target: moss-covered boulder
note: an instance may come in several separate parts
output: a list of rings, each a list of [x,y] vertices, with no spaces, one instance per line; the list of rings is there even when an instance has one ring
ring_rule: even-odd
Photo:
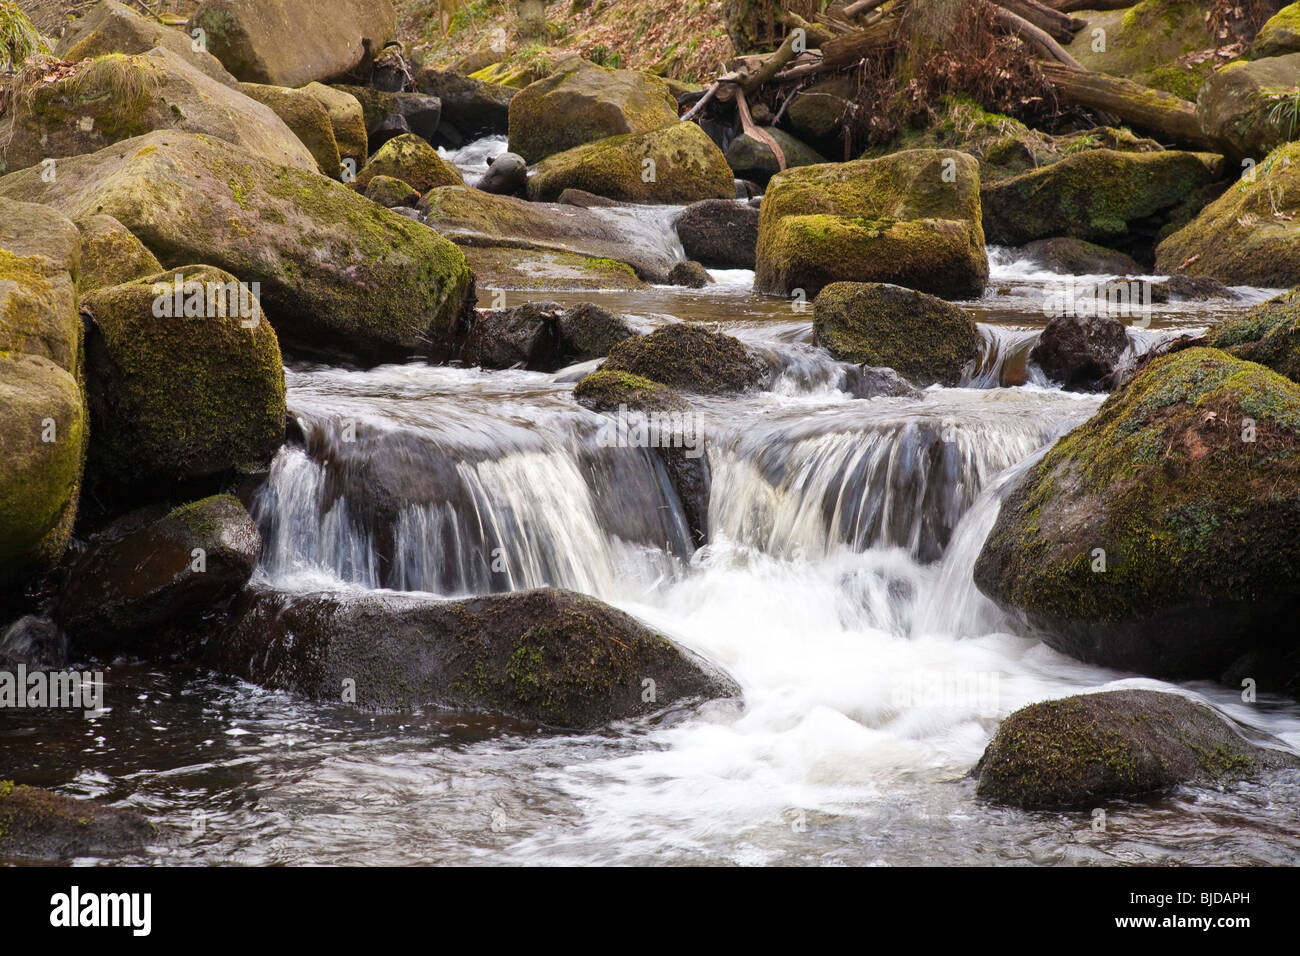
[[[1219,177],[1221,165],[1219,156],[1175,151],[1141,153],[1103,149],[1080,152],[1051,165],[983,186],[981,191],[984,231],[990,243],[1018,245],[1049,236],[1068,236],[1111,246],[1149,244],[1157,229],[1181,205]]]
[[[48,204],[75,218],[100,213],[115,216],[170,269],[199,261],[225,269],[246,282],[260,282],[262,299],[282,344],[314,353],[332,352],[367,361],[404,357],[446,337],[472,303],[473,277],[460,251],[423,225],[371,203],[351,189],[312,172],[264,163],[217,139],[171,132],[150,134],[93,154],[62,161],[56,183],[43,182],[39,167],[0,177],[0,195]]]
[[[1221,43],[1209,27],[1206,16],[1211,6],[1210,0],[1143,0],[1126,9],[1080,13],[1074,15],[1087,20],[1087,28],[1077,32],[1065,49],[1088,69],[1125,77],[1193,100],[1200,71],[1193,72],[1179,61],[1184,54],[1216,47]],[[1192,78],[1179,85],[1177,78],[1179,71]],[[1098,30],[1105,31],[1101,36],[1094,34]]]
[[[1197,96],[1197,117],[1205,133],[1229,155],[1235,159],[1248,158],[1259,161],[1278,146],[1300,137],[1300,116],[1295,105],[1300,92],[1300,52],[1252,61],[1236,61],[1225,66],[1208,79]]]
[[[368,137],[364,111],[361,104],[355,96],[341,89],[314,82],[301,88],[301,92],[311,95],[326,110],[341,163],[351,160],[350,172],[354,174],[363,167],[369,155]]]
[[[553,290],[622,290],[645,289],[647,285],[628,264],[615,260],[553,250],[502,247],[462,246],[463,251],[476,276],[480,289]]]
[[[76,287],[81,271],[81,236],[74,224],[58,212],[42,206],[0,198],[0,354],[29,354],[43,357],[76,376],[80,374],[82,330],[76,312]]]
[[[1245,360],[1263,365],[1295,382],[1300,382],[1300,289],[1294,289],[1212,326],[1207,337],[1207,344]]]
[[[4,171],[18,170],[52,160],[95,152],[112,144],[156,130],[173,129],[216,136],[266,161],[307,170],[317,169],[312,155],[274,111],[236,90],[222,85],[170,50],[156,49],[140,55],[109,54],[77,64],[75,71],[50,83],[40,82],[20,91],[0,121],[0,155]]]
[[[767,144],[742,133],[731,141],[725,153],[726,163],[736,178],[749,179],[762,183],[767,181],[781,170],[775,155]],[[827,163],[827,159],[811,147],[782,130],[772,127],[765,127],[766,132],[776,141],[783,153],[787,169]]]
[[[248,97],[268,107],[280,118],[311,153],[320,171],[331,178],[339,178],[341,173],[340,154],[329,112],[319,97],[307,91],[253,83],[241,83],[239,89]]]
[[[419,201],[421,195],[412,186],[402,180],[387,175],[375,175],[370,177],[363,191],[366,198],[387,208],[414,208]]]
[[[1069,275],[1142,275],[1143,269],[1130,255],[1073,237],[1053,237],[1046,239],[1035,240],[1016,250],[1019,254],[1040,264],[1052,271]]]
[[[641,72],[607,69],[576,57],[569,57],[557,65],[551,74],[519,91],[510,101],[508,119],[510,151],[520,154],[532,165],[556,153],[611,136],[649,132],[670,125],[678,119],[677,103],[665,81]]]
[[[711,199],[689,205],[675,221],[674,226],[688,258],[716,268],[754,269],[760,213],[758,208],[730,199]]]
[[[1251,45],[1251,55],[1258,58],[1283,56],[1291,53],[1300,52],[1300,3],[1292,3],[1282,8],[1259,29]]]
[[[464,180],[455,166],[440,157],[436,149],[423,139],[413,134],[405,134],[389,140],[378,150],[356,177],[357,186],[364,190],[374,176],[386,176],[403,181],[420,193],[443,186],[464,185]]]
[[[982,342],[971,317],[961,308],[936,297],[889,284],[840,282],[825,287],[813,302],[813,341],[842,361],[876,367],[887,366],[920,385],[939,383],[950,386],[959,385],[965,373],[979,358]]]
[[[683,204],[711,198],[729,198],[735,194],[733,177],[721,150],[697,124],[676,122],[658,130],[609,137],[553,154],[536,165],[527,183],[528,197],[535,201],[555,201],[564,190],[574,188],[621,201],[648,203]]]
[[[786,115],[790,128],[797,137],[819,149],[827,149],[835,145],[841,136],[842,118],[857,93],[857,80],[849,75],[838,75],[811,84],[798,91],[790,102]]]
[[[691,404],[670,387],[639,375],[602,368],[581,379],[575,387],[574,396],[583,406],[596,411],[616,411],[622,406],[641,411],[661,410],[666,411],[683,411],[691,408]]]
[[[952,298],[980,296],[989,274],[981,218],[978,163],[966,154],[949,150],[905,150],[883,158],[797,168],[773,177],[761,204],[755,287],[760,292],[788,294],[799,288],[810,298],[828,284],[839,281],[888,282]]]
[[[703,394],[740,392],[760,387],[770,378],[770,368],[736,338],[689,323],[672,323],[643,336],[625,340],[612,348],[601,370],[624,372],[654,380],[676,389]]]
[[[139,852],[158,839],[153,824],[135,810],[107,807],[88,799],[79,799],[24,785],[16,785],[10,780],[0,780],[0,861],[13,862],[70,863],[79,858],[120,856]]]
[[[159,516],[156,508],[132,513],[116,521],[95,538],[74,563],[54,614],[57,623],[71,637],[73,650],[84,653],[139,654],[156,651],[179,653],[193,646],[212,623],[219,622],[224,611],[249,580],[261,554],[261,538],[254,522],[238,499],[230,495],[217,495],[172,509]]]
[[[157,259],[137,237],[111,215],[92,215],[77,223],[81,236],[81,269],[77,284],[79,293],[83,294],[159,273],[164,269]]]
[[[534,203],[512,197],[494,195],[463,186],[451,186],[431,190],[420,200],[419,210],[426,215],[428,225],[446,238],[460,245],[498,247],[522,250],[550,250],[557,253],[576,254],[593,261],[627,263],[643,281],[664,283],[675,261],[667,249],[650,247],[630,235],[623,220],[601,216],[599,211],[566,204]]]
[[[1261,654],[1275,663],[1249,672],[1261,688],[1292,686],[1300,675],[1290,624],[1300,607],[1300,386],[1267,369],[1212,348],[1190,348],[1157,358],[1105,402],[1094,417],[1065,436],[1009,490],[975,567],[975,582],[982,591],[1050,645],[1081,660],[1169,679],[1218,679],[1241,659]]]
[[[1212,709],[1178,694],[1134,689],[1080,695],[1028,705],[1004,719],[975,769],[977,796],[990,801],[1030,809],[1091,809],[1106,801],[1157,794],[1181,785],[1217,786],[1252,777],[1268,769],[1300,767],[1300,758],[1279,747],[1263,747],[1246,739],[1237,726]]]
[[[1155,268],[1158,273],[1213,277],[1231,285],[1246,284],[1284,289],[1300,283],[1300,142],[1279,147],[1254,169],[1253,178],[1242,178],[1201,211],[1192,221],[1166,238],[1157,246]]]
[[[704,288],[715,281],[704,266],[697,261],[687,260],[676,264],[670,272],[669,277],[669,283],[673,285],[696,289]]]
[[[509,104],[518,90],[502,84],[486,82],[457,73],[422,67],[415,72],[416,88],[422,93],[438,97],[441,102],[444,117],[460,134],[469,139],[492,135],[508,134]]]
[[[203,0],[192,15],[186,30],[203,29],[209,51],[239,80],[295,88],[314,81],[327,81],[350,72],[378,53],[394,37],[397,15],[391,0],[257,0],[256,4],[237,0]]]
[[[183,58],[209,77],[231,88],[237,88],[238,82],[213,55],[201,49],[196,50],[192,37],[186,33],[145,16],[116,0],[100,0],[86,8],[74,10],[55,49],[55,54],[64,61],[76,62],[113,53],[142,54],[160,46]]]
[[[284,439],[285,391],[282,361],[276,336],[251,291],[233,275],[209,266],[191,266],[91,293],[81,303],[91,322],[87,343],[87,388],[92,418],[88,476],[98,493],[150,500],[166,497],[179,483],[236,472],[264,464]]]
[[[208,644],[207,662],[214,668],[268,686],[331,702],[347,699],[366,710],[397,710],[432,704],[502,713],[557,728],[591,730],[617,720],[654,714],[669,705],[739,694],[734,682],[664,636],[592,598],[549,588],[451,601],[372,592],[362,595],[295,595],[249,590],[230,633]],[[344,698],[345,689],[354,690],[355,698]]]

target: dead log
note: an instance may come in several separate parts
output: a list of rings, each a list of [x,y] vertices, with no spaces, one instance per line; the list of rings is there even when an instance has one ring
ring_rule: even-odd
[[[848,66],[855,63],[870,51],[888,46],[895,41],[901,17],[895,15],[886,15],[858,32],[835,38],[823,45],[821,51],[826,69],[833,69]]]
[[[1059,43],[1068,43],[1073,39],[1074,33],[1085,25],[1085,21],[1077,20],[1064,13],[1052,9],[1035,0],[999,0],[996,4],[1016,14],[1046,33]]]
[[[1139,0],[1041,0],[1045,5],[1063,13],[1071,13],[1084,10],[1107,11],[1111,10],[1124,9],[1134,6]]]
[[[995,6],[994,15],[997,22],[1010,32],[1019,36],[1046,59],[1053,60],[1083,71],[1083,66],[1068,53],[1047,33],[1027,20],[1003,6]]]
[[[1084,107],[1113,114],[1122,121],[1154,134],[1163,141],[1203,149],[1218,151],[1203,131],[1195,116],[1195,105],[1172,94],[1146,87],[1130,80],[1106,74],[1072,68],[1043,61],[1039,65],[1043,74],[1055,87],[1062,100]]]

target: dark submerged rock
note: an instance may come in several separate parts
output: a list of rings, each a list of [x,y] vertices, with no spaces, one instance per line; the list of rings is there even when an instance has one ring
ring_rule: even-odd
[[[1104,390],[1105,381],[1115,370],[1128,346],[1127,330],[1119,320],[1109,316],[1089,316],[1066,315],[1052,317],[1029,356],[1052,379],[1062,383],[1067,390],[1080,391]]]
[[[676,220],[675,228],[688,258],[714,268],[754,268],[760,214],[758,209],[732,200],[710,199],[695,203],[687,207]]]
[[[154,826],[143,816],[134,810],[106,807],[86,799],[78,799],[23,785],[16,786],[10,781],[0,780],[0,859],[47,862],[69,861],[81,857],[108,857],[137,852],[156,839]]]

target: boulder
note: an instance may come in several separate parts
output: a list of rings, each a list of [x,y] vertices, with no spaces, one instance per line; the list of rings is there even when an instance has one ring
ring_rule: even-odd
[[[429,226],[451,241],[469,246],[497,246],[529,250],[550,250],[563,253],[574,253],[591,259],[623,261],[632,267],[638,277],[650,282],[664,283],[675,261],[666,250],[650,248],[634,239],[620,221],[602,216],[599,212],[569,205],[532,203],[510,197],[493,195],[465,187],[451,186],[431,190],[421,199],[420,206]]]
[[[401,207],[410,208],[416,206],[421,194],[405,181],[389,176],[376,174],[369,178],[363,193],[369,200],[390,209]]]
[[[310,152],[322,174],[336,179],[341,177],[340,153],[329,111],[318,96],[306,91],[253,83],[242,83],[239,88],[246,96],[272,109]]]
[[[1294,382],[1300,382],[1300,289],[1294,289],[1212,326],[1207,337],[1207,344],[1247,361],[1263,365]]]
[[[1156,249],[1156,272],[1170,275],[1209,276],[1229,284],[1284,288],[1300,284],[1300,142],[1280,147],[1254,168],[1253,182],[1244,178],[1229,187],[1220,197],[1205,207],[1192,221],[1163,240]]]
[[[567,310],[555,302],[533,302],[512,308],[480,312],[471,323],[460,344],[457,357],[468,364],[497,369],[518,367],[551,372],[575,363],[605,356],[614,345],[635,335],[622,317],[590,303],[584,303]]]
[[[189,266],[91,293],[82,300],[82,310],[91,319],[87,341],[87,387],[92,423],[87,475],[100,497],[162,499],[179,483],[236,473],[266,463],[283,440],[286,408],[283,366],[275,333],[263,317],[255,296],[233,275],[210,266]]]
[[[510,150],[524,157],[532,165],[552,155],[611,136],[651,132],[678,121],[677,103],[665,81],[638,71],[608,69],[572,56],[558,63],[551,74],[519,91],[510,101],[508,120]]]
[[[1127,329],[1118,319],[1106,315],[1084,316],[1067,314],[1053,317],[1048,323],[1029,356],[1049,378],[1060,383],[1069,391],[1105,391],[1104,382],[1117,368],[1128,347]]]
[[[412,133],[430,142],[435,139],[441,120],[441,102],[437,97],[415,93],[393,93],[365,87],[338,85],[334,89],[352,96],[362,107],[369,148],[372,152],[378,150],[387,141],[400,135]]]
[[[341,163],[352,160],[350,172],[354,175],[365,163],[369,154],[368,138],[364,110],[356,97],[338,88],[314,82],[302,88],[302,92],[314,97],[326,110]]]
[[[1233,159],[1247,158],[1260,161],[1275,148],[1300,136],[1300,116],[1296,116],[1294,102],[1300,91],[1300,52],[1252,61],[1234,61],[1211,75],[1197,95],[1197,118],[1204,132]],[[1274,114],[1275,108],[1282,111],[1280,118]]]
[[[266,686],[329,701],[342,700],[345,685],[354,689],[356,706],[369,710],[407,709],[427,704],[494,711],[557,728],[592,731],[615,721],[653,714],[667,706],[692,700],[738,696],[736,684],[700,659],[626,615],[594,599],[558,589],[548,588],[458,600],[436,600],[409,594],[291,595],[251,589],[241,601],[236,622],[225,636],[208,644],[207,662],[216,669]]]
[[[1180,66],[1180,58],[1188,53],[1217,47],[1227,41],[1217,38],[1206,21],[1211,4],[1206,0],[1142,0],[1129,8],[1076,14],[1089,23],[1064,49],[1088,69],[1133,79],[1146,85],[1166,89],[1168,84],[1159,82]],[[1171,90],[1188,99],[1195,98],[1194,84],[1189,94],[1187,90]],[[1097,43],[1093,30],[1103,30],[1104,43]]]
[[[1067,236],[1119,247],[1149,243],[1158,228],[1181,205],[1219,177],[1222,165],[1218,156],[1169,150],[1145,153],[1099,149],[1072,154],[1054,164],[986,185],[981,190],[984,232],[990,243],[1018,245],[1049,236]]]
[[[561,290],[621,290],[644,289],[648,287],[626,263],[607,258],[598,258],[560,251],[499,247],[463,246],[463,251],[476,276],[480,289]]]
[[[593,303],[580,303],[560,313],[556,321],[556,330],[561,359],[568,365],[606,356],[619,343],[637,335],[623,317]]]
[[[1251,45],[1251,55],[1256,58],[1276,57],[1293,53],[1300,52],[1300,4],[1292,3],[1282,8],[1259,29]]]
[[[589,209],[596,208],[608,208],[628,205],[622,201],[594,194],[585,190],[574,188],[565,188],[556,199],[556,203],[571,205]]]
[[[165,25],[155,19],[147,17],[115,0],[99,0],[69,19],[63,34],[54,51],[56,56],[67,62],[76,62],[113,53],[142,54],[160,46],[184,59],[206,75],[228,87],[237,88],[238,82],[210,52],[194,49],[194,39],[183,31]]]
[[[83,294],[159,273],[164,269],[156,258],[135,235],[112,216],[93,215],[79,221],[77,225],[81,233],[81,268],[78,280],[78,291]]]
[[[974,567],[978,588],[1054,648],[1084,661],[1168,679],[1218,679],[1240,660],[1259,655],[1275,664],[1250,671],[1261,689],[1300,687],[1300,659],[1296,658],[1290,623],[1300,611],[1300,495],[1295,493],[1300,462],[1300,386],[1269,370],[1214,349],[1189,348],[1151,360],[1086,423],[1069,433],[1007,490],[1000,512]]]
[[[981,221],[978,164],[967,154],[946,150],[905,150],[880,159],[804,167],[786,171],[772,178],[761,206],[756,262],[755,290],[785,295],[801,288],[808,298],[835,281],[885,281],[952,298],[981,296],[989,273]]]
[[[0,140],[5,171],[19,170],[53,159],[91,154],[114,143],[157,130],[177,130],[214,136],[268,162],[315,171],[317,164],[308,150],[273,110],[214,80],[170,50],[158,48],[140,55],[108,54],[76,65],[75,72],[50,83],[42,83],[18,98],[0,121]]]
[[[528,197],[534,201],[554,201],[565,189],[574,188],[621,201],[644,203],[683,204],[710,198],[730,198],[734,193],[734,183],[723,154],[703,130],[695,123],[675,123],[657,130],[609,137],[553,154],[535,165],[527,183]]]
[[[440,157],[437,151],[423,139],[412,134],[406,134],[394,138],[383,144],[356,177],[357,188],[364,189],[374,176],[386,176],[401,180],[420,193],[442,186],[464,185],[464,181],[456,167]]]
[[[76,313],[76,285],[81,271],[81,235],[74,224],[56,211],[33,204],[0,198],[0,355],[25,354],[43,357],[77,377],[81,367],[82,329]]]
[[[729,199],[709,199],[688,206],[676,220],[675,227],[687,258],[715,268],[754,269],[760,214],[758,209]]]
[[[742,133],[731,141],[726,150],[725,159],[736,178],[766,182],[781,170],[775,155],[767,144]],[[765,127],[766,132],[775,140],[783,152],[787,169],[827,163],[827,159],[808,146],[787,133],[774,127]]]
[[[602,368],[580,379],[574,390],[574,395],[580,404],[595,411],[606,412],[618,410],[620,406],[641,411],[661,410],[666,411],[687,411],[693,406],[670,387],[642,376]]]
[[[111,214],[137,235],[168,269],[200,261],[224,269],[246,282],[260,282],[262,301],[283,344],[313,353],[334,352],[369,361],[406,357],[446,337],[472,303],[473,278],[459,250],[428,228],[370,202],[352,190],[317,174],[265,163],[217,139],[171,132],[149,134],[90,155],[62,161],[56,183],[43,182],[38,167],[0,178],[0,195],[46,203],[75,218],[98,213]]]
[[[190,18],[186,32],[203,29],[208,49],[238,80],[294,88],[316,81],[326,82],[355,70],[376,54],[395,36],[397,14],[391,0],[257,0],[256,4],[238,0],[203,0]]]
[[[30,670],[60,670],[68,665],[68,638],[51,619],[34,615],[25,615],[0,632],[0,669],[13,672],[20,664]]]
[[[489,168],[476,185],[477,188],[486,192],[501,195],[523,195],[527,186],[527,164],[518,154],[506,152],[499,155],[489,161]]]
[[[856,398],[867,399],[882,397],[914,397],[920,394],[919,389],[893,369],[885,366],[871,366],[864,364],[849,367],[846,371],[843,389]]]
[[[1151,284],[1151,300],[1158,303],[1184,301],[1234,300],[1239,297],[1232,289],[1215,279],[1203,276],[1190,276],[1176,275],[1167,280]]]
[[[416,86],[421,93],[435,96],[441,101],[443,117],[467,138],[475,139],[491,135],[502,135],[508,132],[509,104],[518,90],[504,85],[477,80],[457,73],[421,67],[415,74]]]
[[[851,75],[840,75],[808,85],[795,94],[789,105],[786,115],[790,128],[799,139],[823,149],[833,146],[840,139],[842,125],[841,120],[857,92],[857,82]]]
[[[769,367],[737,339],[721,333],[709,331],[696,324],[680,322],[664,326],[647,335],[628,339],[614,346],[600,370],[624,372],[650,379],[680,390],[704,394],[740,392],[762,387],[770,377]]]
[[[981,339],[970,316],[961,308],[938,298],[898,286],[876,283],[839,282],[826,286],[813,302],[813,341],[841,361],[891,368],[917,384],[956,386],[981,355]]]
[[[1051,238],[1034,240],[1017,250],[1018,254],[1035,261],[1052,271],[1072,275],[1141,275],[1144,270],[1130,255],[1075,238],[1059,236]]]
[[[110,857],[138,853],[158,838],[154,827],[143,815],[132,809],[107,807],[88,799],[78,799],[0,779],[0,859],[50,863],[59,862],[67,863],[90,857]]]
[[[715,281],[702,264],[695,261],[684,261],[676,264],[669,273],[669,284],[697,289],[705,287]]]
[[[1035,810],[1089,809],[1107,801],[1157,794],[1182,785],[1217,787],[1254,776],[1265,770],[1300,767],[1300,758],[1280,747],[1265,747],[1247,740],[1237,726],[1212,709],[1179,694],[1135,689],[1086,694],[1032,704],[1011,714],[1001,724],[974,771],[977,796],[990,801]]]

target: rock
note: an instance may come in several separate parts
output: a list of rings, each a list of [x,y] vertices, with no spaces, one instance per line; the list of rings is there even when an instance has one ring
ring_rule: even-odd
[[[375,154],[357,176],[356,185],[363,190],[372,177],[380,175],[402,180],[421,194],[436,187],[452,185],[464,185],[463,179],[455,166],[441,158],[436,150],[424,140],[412,134],[407,134],[388,140]]]
[[[691,404],[670,387],[642,376],[601,368],[580,380],[574,390],[575,397],[580,404],[595,411],[605,412],[616,411],[622,406],[639,411],[686,411],[692,408]]]
[[[0,633],[0,670],[14,671],[20,664],[30,670],[58,670],[66,667],[68,658],[68,637],[49,619],[32,615],[25,615]]]
[[[226,86],[237,89],[238,82],[211,53],[194,49],[193,38],[185,32],[166,26],[157,20],[144,16],[115,0],[100,0],[70,19],[54,53],[63,61],[72,63],[109,54],[144,54],[160,46],[185,60],[209,77]]]
[[[841,282],[826,286],[813,302],[813,343],[827,349],[834,357],[842,361],[873,366],[885,366],[922,385],[937,383],[955,387],[980,356],[981,340],[970,316],[961,308],[936,297],[889,284]]]
[[[715,281],[713,279],[703,265],[694,261],[685,261],[675,265],[669,273],[669,284],[694,288],[703,288]]]
[[[1085,316],[1067,314],[1053,317],[1048,323],[1030,354],[1030,359],[1036,363],[1050,379],[1061,383],[1067,391],[1105,391],[1104,380],[1114,372],[1128,347],[1127,329],[1119,320],[1107,315]]]
[[[733,180],[721,151],[699,127],[692,123],[676,123],[658,130],[610,137],[552,154],[535,166],[527,182],[528,197],[534,201],[553,201],[566,189],[575,188],[624,202],[682,204],[710,198],[730,198],[734,192]]]
[[[502,195],[522,195],[527,185],[527,164],[518,154],[506,152],[497,156],[491,161],[487,171],[475,186],[485,192]]]
[[[767,145],[743,133],[733,139],[727,148],[725,156],[726,162],[737,178],[766,182],[774,175],[781,171],[774,154]],[[826,159],[814,150],[780,129],[765,127],[766,132],[775,139],[784,153],[787,169],[827,163]]]
[[[1041,810],[1088,809],[1110,800],[1151,795],[1181,785],[1216,786],[1254,776],[1263,770],[1300,767],[1300,758],[1280,748],[1259,746],[1247,740],[1236,726],[1215,711],[1180,694],[1135,689],[1086,694],[1033,704],[1016,711],[1003,721],[976,768],[976,796],[998,803]]]
[[[106,530],[75,562],[54,615],[79,652],[139,655],[151,651],[179,652],[193,647],[214,621],[219,623],[224,611],[249,580],[260,557],[262,543],[257,528],[239,500],[230,495],[217,495],[176,508],[157,518],[153,509],[125,516]]]
[[[156,130],[179,130],[210,135],[232,144],[265,161],[315,171],[317,166],[310,152],[272,110],[204,74],[181,57],[163,48],[138,55],[110,54],[78,64],[77,71],[54,82],[37,85],[28,96],[19,96],[0,122],[5,171],[21,170],[54,159],[93,153],[112,144]]]
[[[619,290],[644,289],[648,287],[626,263],[606,258],[595,258],[567,252],[503,247],[479,247],[467,245],[462,249],[482,289],[553,290]]]
[[[511,308],[480,313],[471,324],[464,338],[458,358],[469,364],[496,369],[519,367],[539,371],[555,371],[568,365],[604,356],[616,344],[635,335],[622,318],[596,305],[585,303],[568,310],[553,302],[534,302]]]
[[[268,461],[283,440],[285,415],[284,372],[276,336],[254,299],[232,274],[207,266],[191,266],[91,293],[82,300],[83,311],[91,318],[87,344],[87,386],[92,426],[87,472],[98,496],[155,499],[166,497],[177,483],[240,472]],[[176,276],[183,277],[182,310],[176,310]]]
[[[611,136],[651,132],[678,122],[677,103],[665,81],[638,71],[607,69],[572,56],[558,63],[551,74],[519,91],[510,101],[508,121],[510,150],[524,157],[528,163],[535,164],[552,155]]]
[[[253,83],[242,83],[239,88],[247,96],[273,110],[311,153],[320,171],[325,175],[337,179],[341,176],[341,157],[329,111],[318,96],[306,91]]]
[[[708,199],[688,206],[676,220],[675,227],[687,257],[714,268],[754,269],[760,216],[759,210],[732,200]]]
[[[857,84],[852,76],[840,75],[811,84],[797,92],[790,103],[786,114],[790,128],[797,137],[822,149],[832,146],[840,139],[841,121],[849,104],[856,96]]]
[[[106,807],[88,799],[77,799],[7,781],[0,781],[0,860],[22,860],[48,862],[66,862],[89,857],[110,857],[139,852],[156,839],[154,828],[144,816],[131,809]]]
[[[81,272],[81,236],[75,225],[57,212],[41,206],[0,198],[0,355],[14,353],[41,356],[76,376],[81,371],[82,328],[76,312],[76,284]]]
[[[862,365],[850,366],[846,371],[844,390],[860,399],[869,399],[879,397],[913,397],[919,395],[921,391],[891,367]]]
[[[556,199],[556,203],[576,206],[589,209],[594,208],[607,208],[628,205],[618,200],[594,194],[581,189],[571,188],[565,188]]]
[[[1052,271],[1072,275],[1140,275],[1144,270],[1133,258],[1123,253],[1072,237],[1054,237],[1032,241],[1016,251],[1021,255],[1035,261]]]
[[[38,167],[0,178],[0,195],[46,203],[74,217],[103,213],[117,217],[170,269],[200,261],[226,270],[243,281],[260,283],[262,300],[283,345],[314,354],[334,352],[369,361],[406,357],[446,337],[472,303],[473,278],[459,250],[426,227],[390,212],[319,174],[264,163],[217,139],[171,132],[150,134],[90,155],[62,161],[56,183],[43,183]]]
[[[1245,312],[1222,321],[1210,329],[1207,341],[1210,346],[1226,351],[1238,358],[1263,365],[1295,382],[1300,382],[1300,290],[1294,289],[1289,292],[1262,303]]]
[[[562,312],[556,319],[556,329],[561,359],[568,365],[606,356],[619,343],[637,335],[623,317],[592,303],[581,303]]]
[[[78,280],[78,291],[83,294],[159,273],[164,269],[156,258],[135,235],[113,217],[105,215],[93,215],[76,223],[82,235],[80,274]]]
[[[1300,462],[1300,386],[1267,369],[1214,349],[1188,348],[1152,360],[1091,419],[1059,440],[1046,457],[1010,488],[974,569],[978,588],[1053,647],[1076,658],[1104,666],[1169,679],[1217,679],[1245,655],[1295,650],[1290,625],[1300,608],[1299,496],[1281,489],[1295,488]],[[1261,689],[1300,685],[1300,659],[1287,666],[1251,673]]]
[[[1212,74],[1197,95],[1197,118],[1204,132],[1232,158],[1261,160],[1274,149],[1295,138],[1300,120],[1276,119],[1273,114],[1273,108],[1300,95],[1300,52],[1252,61],[1241,60],[1230,63]]]
[[[362,107],[371,151],[376,151],[387,141],[400,135],[412,133],[430,142],[435,138],[441,121],[441,102],[437,97],[414,93],[392,93],[359,86],[337,85],[333,88],[353,96]]]
[[[1139,153],[1100,149],[1074,153],[1053,164],[984,186],[981,190],[984,231],[990,243],[1018,245],[1049,236],[1066,236],[1116,246],[1134,246],[1149,242],[1156,232],[1151,223],[1166,221],[1175,209],[1219,176],[1220,159],[1213,155],[1173,151]]]
[[[825,285],[838,281],[886,281],[953,298],[981,296],[989,273],[980,214],[978,163],[962,152],[940,150],[902,151],[880,159],[803,167],[784,172],[772,178],[761,205],[755,290],[785,295],[801,288],[807,297],[815,296]]]
[[[441,101],[443,116],[464,136],[471,139],[508,133],[509,104],[518,90],[500,84],[485,82],[452,72],[423,68],[416,71],[416,85],[420,92],[435,96]]]
[[[316,81],[326,82],[355,70],[370,56],[377,54],[395,35],[397,14],[390,0],[258,0],[257,4],[236,0],[203,0],[189,19],[187,34],[199,27],[205,31],[209,51],[239,80],[295,88]]]
[[[1218,299],[1233,300],[1237,299],[1237,294],[1216,279],[1202,276],[1174,276],[1169,279],[1152,285],[1151,290],[1152,301],[1159,303],[1174,301],[1205,301]]]
[[[420,194],[406,182],[390,176],[376,174],[369,179],[363,192],[367,199],[391,209],[401,207],[412,208],[419,202]]]
[[[667,706],[691,700],[738,695],[736,684],[695,656],[626,615],[594,599],[557,589],[550,588],[456,600],[434,600],[409,594],[293,595],[251,590],[242,601],[237,622],[227,635],[208,644],[208,664],[223,672],[318,699],[338,701],[345,680],[355,681],[356,705],[367,710],[407,709],[426,704],[493,711],[559,728],[591,731],[614,721],[652,714]],[[644,680],[654,680],[654,701],[646,702]]]
[[[666,325],[644,336],[628,339],[613,347],[600,370],[626,372],[662,383],[676,389],[703,394],[710,394],[747,391],[765,385],[770,375],[767,365],[738,340],[725,334],[709,331],[697,325],[683,322]]]
[[[533,203],[505,196],[496,196],[474,189],[453,186],[431,190],[421,200],[420,207],[430,226],[447,239],[470,246],[485,245],[576,254],[595,260],[613,260],[627,263],[644,281],[664,283],[674,262],[666,250],[651,248],[631,237],[622,221],[602,217],[599,212],[568,205]]]
[[[1165,238],[1156,249],[1156,272],[1169,275],[1210,276],[1228,284],[1286,288],[1300,283],[1300,143],[1292,143],[1277,149],[1255,168],[1253,181],[1241,180],[1204,208],[1190,223]]]
[[[336,146],[341,163],[352,160],[350,172],[354,175],[364,165],[369,155],[368,137],[364,111],[357,98],[341,89],[314,82],[302,88],[301,92],[311,95],[324,107],[329,117]]]
[[[1251,45],[1251,53],[1254,58],[1278,57],[1300,51],[1300,4],[1293,3],[1282,8],[1259,29]]]

